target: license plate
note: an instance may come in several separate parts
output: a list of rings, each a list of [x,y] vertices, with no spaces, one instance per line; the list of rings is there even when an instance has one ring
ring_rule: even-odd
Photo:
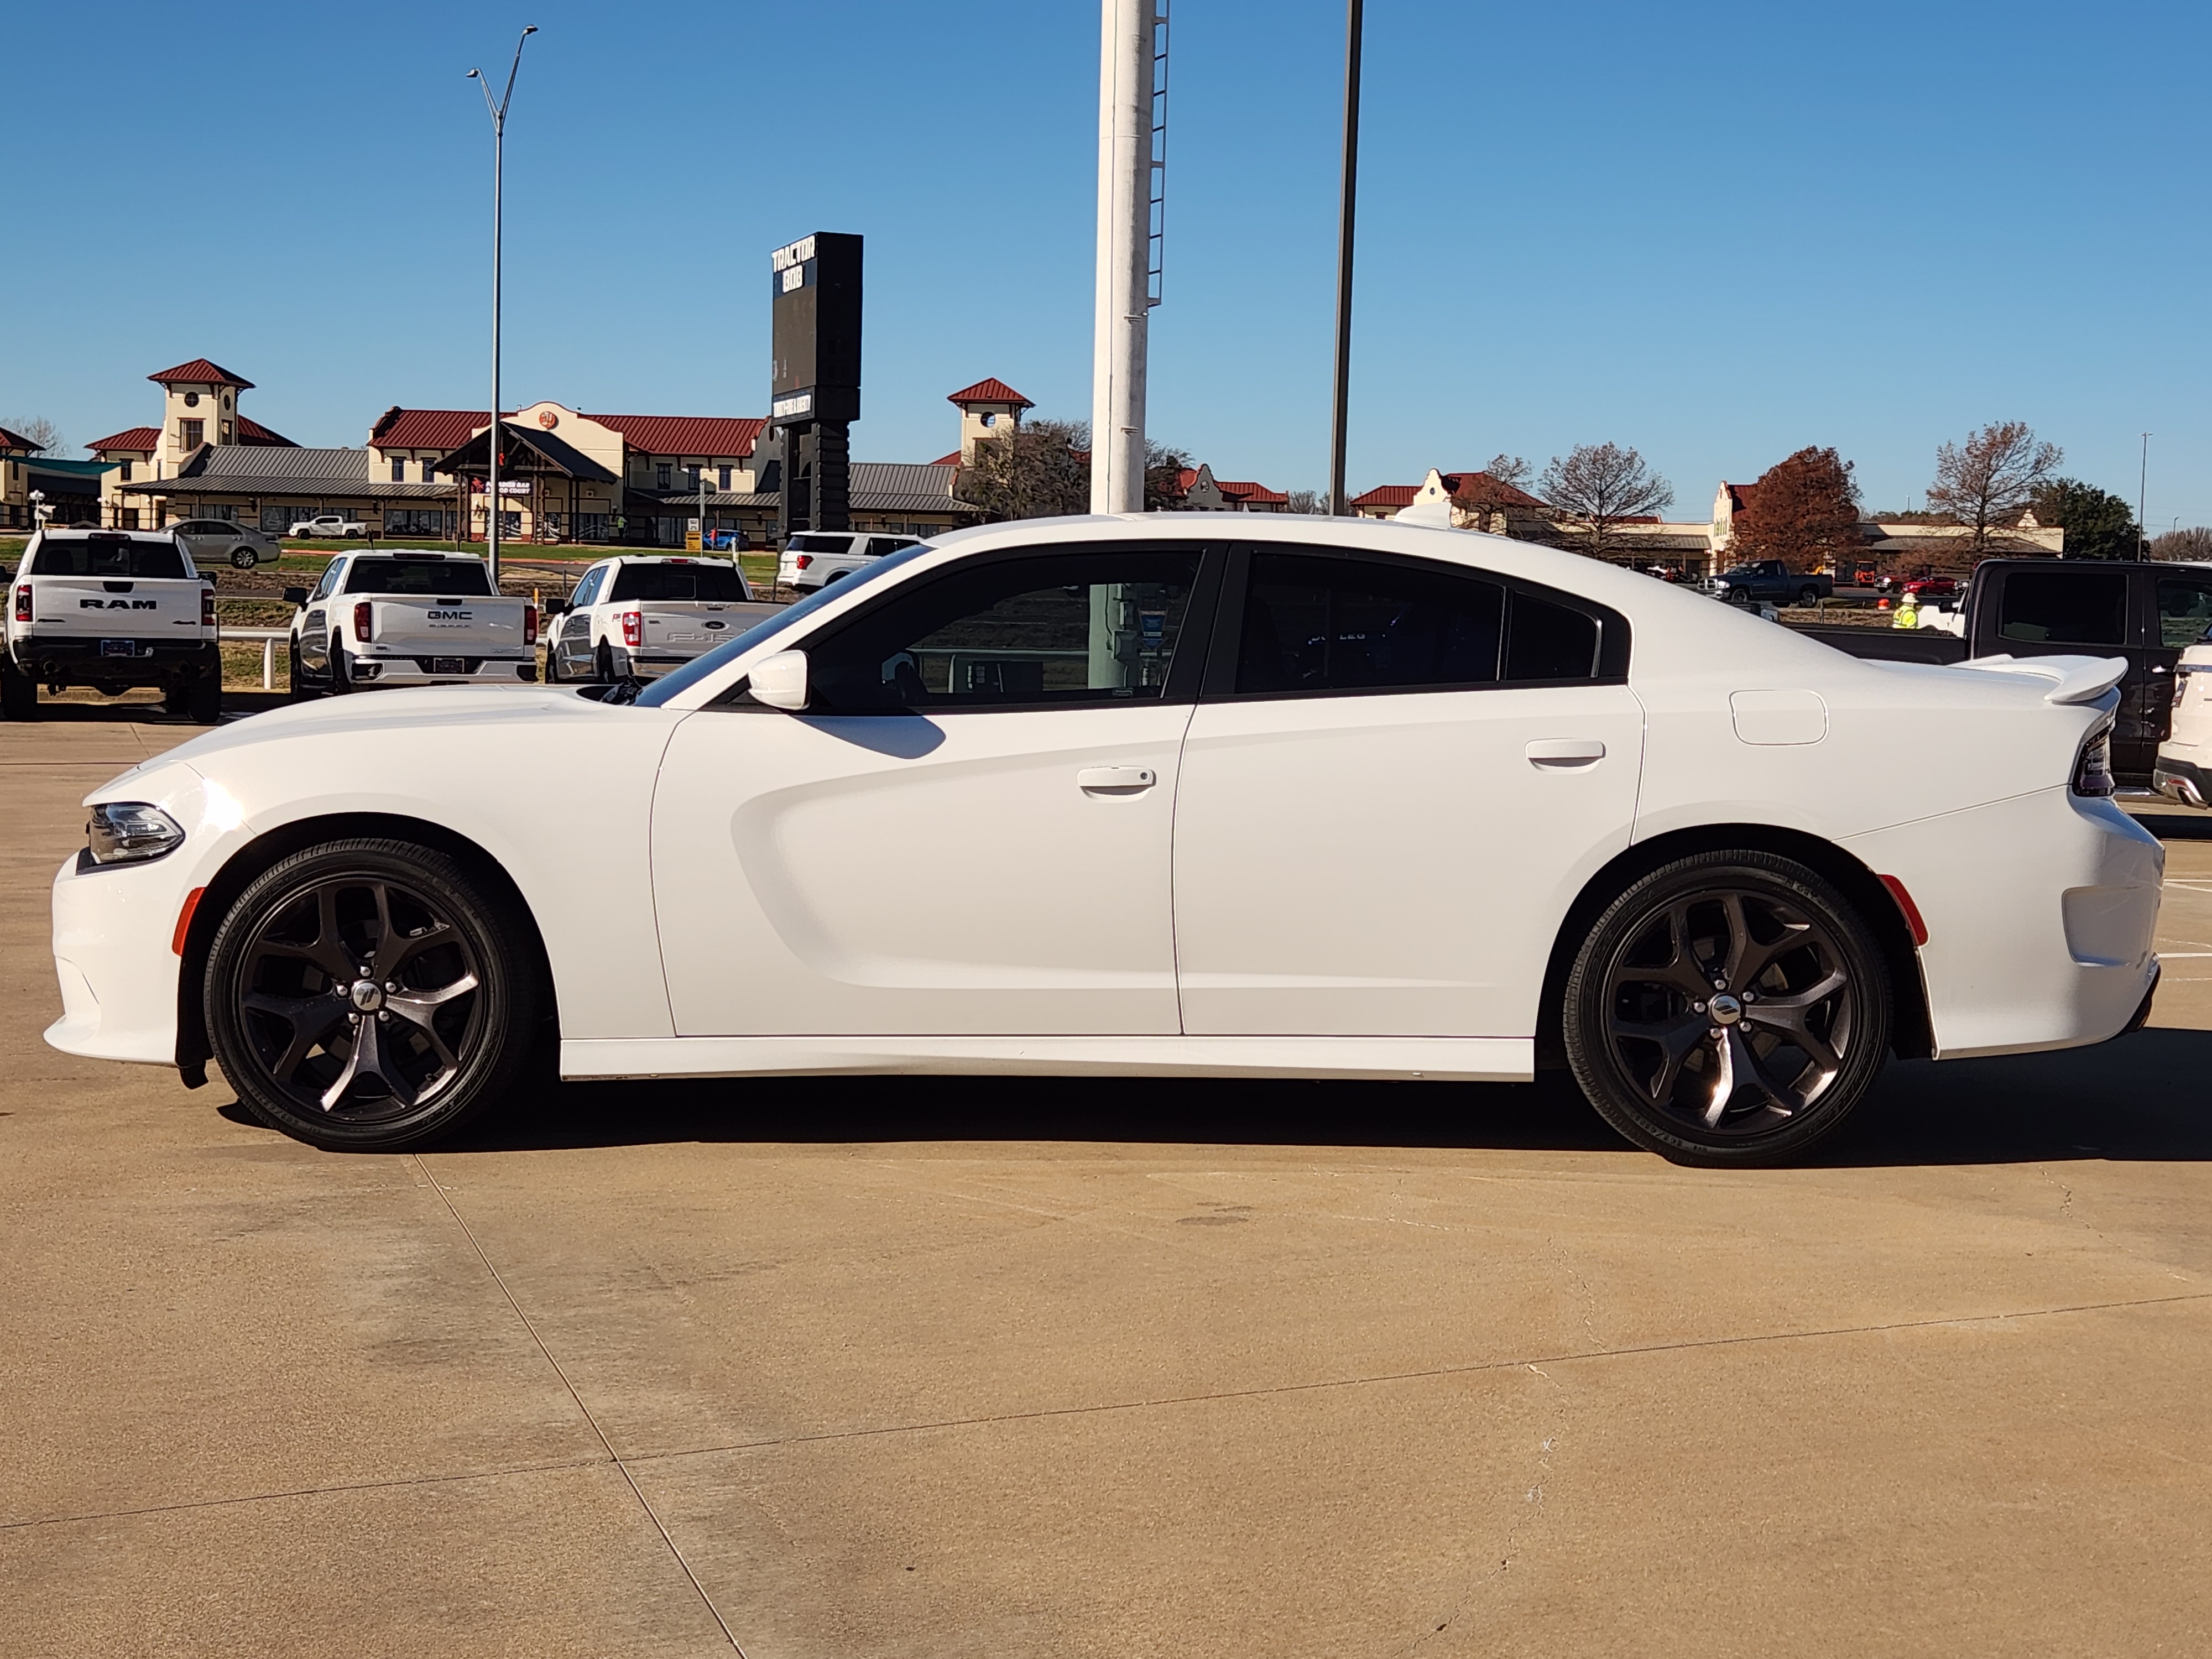
[[[136,641],[129,640],[111,640],[100,641],[100,654],[103,658],[114,657],[131,658],[137,654],[137,646]]]
[[[441,657],[433,659],[432,672],[441,674],[465,674],[468,672],[465,659],[461,658]]]

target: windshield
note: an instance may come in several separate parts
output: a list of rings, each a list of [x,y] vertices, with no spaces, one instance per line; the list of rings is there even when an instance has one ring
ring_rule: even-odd
[[[638,706],[659,707],[761,643],[789,629],[826,605],[841,600],[860,587],[878,583],[932,549],[927,544],[918,544],[878,558],[852,574],[790,605],[743,634],[655,680],[635,697]]]
[[[726,564],[654,564],[627,565],[618,568],[610,600],[730,602],[744,601],[747,596],[737,569]]]
[[[381,557],[356,557],[347,574],[345,592],[431,596],[489,596],[491,591],[484,568],[473,561],[416,560]]]
[[[82,539],[52,539],[42,542],[23,574],[124,577],[152,580],[187,578],[182,555],[173,541],[137,538],[118,535],[88,537]]]

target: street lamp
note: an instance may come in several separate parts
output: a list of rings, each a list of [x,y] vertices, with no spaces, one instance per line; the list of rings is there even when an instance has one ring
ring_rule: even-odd
[[[1345,74],[1331,465],[1328,514],[1341,517],[1348,512],[1346,472],[1358,131],[1364,11],[1363,0],[1347,0],[1347,25]]]
[[[2148,441],[2153,433],[2144,431],[2142,434],[2142,458],[2139,473],[2138,529],[2138,558],[2143,556],[2147,535],[2144,517],[2146,496]]]
[[[499,590],[500,476],[501,337],[503,149],[504,125],[524,45],[538,27],[531,24],[521,32],[504,92],[495,104],[489,92],[488,80],[477,68],[469,70],[465,78],[477,79],[492,120],[495,137],[495,163],[491,391],[488,490],[488,561],[494,592]]]

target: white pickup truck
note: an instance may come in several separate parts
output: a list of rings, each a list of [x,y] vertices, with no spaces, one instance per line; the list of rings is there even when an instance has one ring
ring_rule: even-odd
[[[0,708],[10,720],[39,719],[38,689],[88,685],[112,696],[132,688],[160,687],[170,711],[212,725],[221,711],[221,669],[213,585],[199,575],[183,543],[171,532],[41,528],[31,538],[9,586],[3,654],[0,654]]]
[[[287,589],[285,598],[298,607],[291,627],[291,672],[294,696],[347,692],[375,686],[532,682],[537,677],[538,607],[529,599],[495,596],[483,561],[461,553],[362,551],[333,557],[314,590]]]
[[[745,631],[775,610],[753,602],[749,584],[734,562],[709,558],[620,556],[600,562],[586,571],[566,604],[549,606],[547,678],[558,683],[655,678]]]

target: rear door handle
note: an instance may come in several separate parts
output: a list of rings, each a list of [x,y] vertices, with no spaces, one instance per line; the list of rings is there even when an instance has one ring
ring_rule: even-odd
[[[1100,766],[1081,769],[1076,775],[1077,787],[1086,793],[1110,794],[1133,794],[1151,788],[1158,782],[1157,773],[1151,769],[1125,766]]]
[[[1524,754],[1531,763],[1541,768],[1565,768],[1589,764],[1603,758],[1606,753],[1604,743],[1595,739],[1555,738],[1534,740],[1525,744]]]

